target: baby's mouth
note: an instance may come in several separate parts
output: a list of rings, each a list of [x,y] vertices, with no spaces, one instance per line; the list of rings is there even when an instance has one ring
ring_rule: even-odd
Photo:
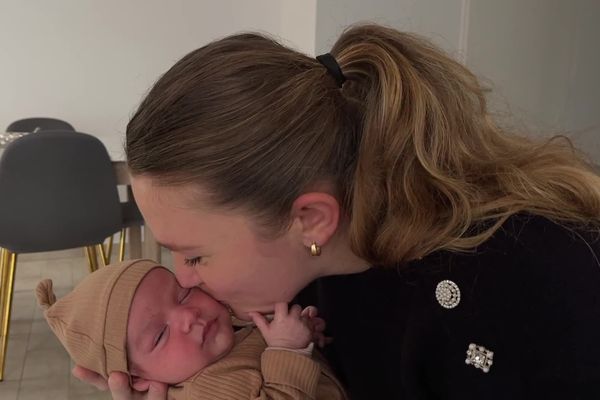
[[[208,335],[216,320],[214,318],[213,320],[207,321],[204,327],[203,326],[202,340],[202,344],[203,346],[206,342],[206,339]]]

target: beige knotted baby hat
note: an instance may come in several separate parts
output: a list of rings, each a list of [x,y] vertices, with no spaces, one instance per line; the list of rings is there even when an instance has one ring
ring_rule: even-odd
[[[53,332],[57,336],[76,364],[96,372],[107,378],[110,372],[117,371],[128,373],[126,346],[126,333],[129,310],[136,289],[147,273],[160,265],[151,260],[128,260],[128,261],[103,267],[89,275],[68,294],[57,301],[52,289],[52,281],[48,279],[41,281],[36,288],[36,295],[40,306],[45,310],[44,315]]]

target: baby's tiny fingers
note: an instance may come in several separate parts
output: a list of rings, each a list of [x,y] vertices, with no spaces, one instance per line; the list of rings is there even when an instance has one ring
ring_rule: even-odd
[[[267,332],[269,327],[269,323],[263,315],[257,312],[248,312],[248,315],[252,320],[256,326],[263,335]]]
[[[284,302],[280,302],[275,304],[274,309],[274,318],[275,320],[279,320],[284,318],[287,317],[288,313],[288,304]]]
[[[326,323],[325,320],[319,317],[316,317],[311,319],[313,328],[316,331],[320,332],[324,331],[326,327]]]
[[[314,306],[307,306],[302,310],[302,314],[300,314],[304,317],[307,317],[312,318],[316,317],[318,313],[318,309]]]
[[[319,348],[323,348],[325,343],[325,336],[321,333],[316,333],[314,334],[313,335],[313,341],[317,344]]]
[[[295,318],[299,319],[301,316],[302,309],[301,308],[298,304],[294,304],[289,310],[289,315]]]

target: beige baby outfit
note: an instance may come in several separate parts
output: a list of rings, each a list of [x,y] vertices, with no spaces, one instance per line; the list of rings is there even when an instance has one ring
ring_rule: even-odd
[[[39,283],[36,292],[39,304],[45,309],[44,314],[48,323],[76,364],[96,372],[107,378],[110,372],[119,371],[129,375],[126,347],[127,322],[129,310],[135,291],[145,275],[153,269],[164,268],[151,260],[131,260],[103,267],[86,277],[73,291],[57,301],[52,289],[52,280],[45,280]],[[235,344],[230,353],[180,384],[169,388],[169,397],[178,400],[197,400],[278,399],[282,400],[301,399],[345,399],[343,389],[319,354],[308,356],[298,352],[279,349],[268,349],[258,329],[248,326],[235,333]]]

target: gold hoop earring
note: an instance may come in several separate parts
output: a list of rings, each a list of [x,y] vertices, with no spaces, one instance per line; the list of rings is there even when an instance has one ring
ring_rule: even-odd
[[[320,256],[321,254],[321,247],[314,242],[313,241],[310,247],[311,256]]]

